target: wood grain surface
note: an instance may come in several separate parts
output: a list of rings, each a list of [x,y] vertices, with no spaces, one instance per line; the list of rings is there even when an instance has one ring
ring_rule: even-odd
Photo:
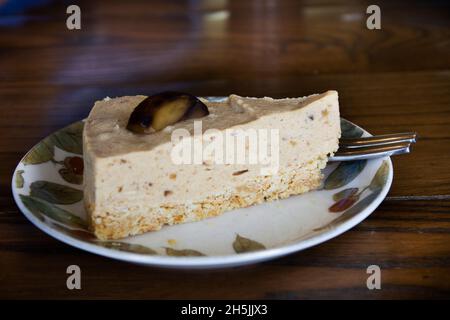
[[[78,1],[82,11],[82,30],[70,31],[65,26],[67,2],[59,1],[39,1],[27,7],[29,1],[0,1],[0,298],[214,298],[258,298],[291,299],[331,298],[346,299],[450,298],[450,3],[443,1],[376,1],[382,12],[382,30],[366,29],[366,8],[372,2],[355,0],[257,1],[220,0],[216,1]],[[405,131],[418,131],[420,138],[411,154],[394,158],[394,182],[387,198],[369,218],[348,232],[319,246],[279,259],[253,266],[222,270],[202,271],[175,271],[144,267],[111,260],[80,251],[54,240],[31,225],[18,210],[11,196],[10,183],[15,165],[29,148],[54,130],[86,117],[95,100],[108,96],[147,94],[166,89],[183,90],[198,95],[226,95],[233,92],[245,95],[282,97],[300,96],[332,89],[339,90],[342,115],[376,134]],[[66,266],[77,263],[82,269],[82,291],[66,289]],[[382,290],[366,289],[366,268],[373,263],[382,268]]]

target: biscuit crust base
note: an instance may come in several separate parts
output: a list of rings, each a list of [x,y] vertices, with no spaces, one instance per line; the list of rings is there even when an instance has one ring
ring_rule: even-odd
[[[286,198],[292,195],[297,195],[317,188],[321,185],[322,175],[321,171],[325,166],[328,158],[324,156],[299,167],[281,168],[277,176],[263,176],[251,181],[247,181],[242,185],[232,190],[206,198],[200,201],[189,204],[172,204],[153,207],[149,206],[138,210],[114,211],[114,206],[106,208],[96,208],[94,204],[86,204],[91,231],[101,240],[109,240],[118,239],[147,232],[160,230],[164,226],[197,221],[207,218],[217,216],[227,211],[269,201]]]

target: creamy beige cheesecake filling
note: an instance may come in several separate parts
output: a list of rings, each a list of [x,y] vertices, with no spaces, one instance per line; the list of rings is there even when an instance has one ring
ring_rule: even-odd
[[[216,103],[206,102],[210,115],[201,119],[203,130],[212,129],[225,130],[229,128],[240,129],[279,129],[279,172],[274,175],[261,175],[261,164],[217,164],[208,161],[201,164],[176,164],[171,161],[171,132],[181,127],[193,133],[195,120],[187,120],[150,135],[136,135],[125,129],[130,113],[145,96],[123,97],[96,103],[86,122],[83,136],[85,167],[85,202],[93,231],[100,239],[115,239],[159,229],[164,225],[195,221],[233,209],[302,193],[318,187],[322,178],[320,170],[326,165],[327,156],[337,151],[340,134],[340,124],[337,92],[330,91],[323,94],[294,99],[248,98],[231,95],[226,102]]]

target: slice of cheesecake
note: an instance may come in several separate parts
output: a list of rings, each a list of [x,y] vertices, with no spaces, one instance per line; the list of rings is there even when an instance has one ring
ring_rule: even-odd
[[[200,117],[179,117],[180,121],[165,121],[167,117],[184,114],[179,105],[172,104],[160,113],[152,109],[152,117],[139,119],[139,124],[149,126],[149,121],[158,122],[154,129],[140,132],[134,130],[131,122],[138,109],[149,99],[145,96],[128,96],[96,102],[85,124],[83,136],[84,160],[84,197],[91,227],[99,239],[116,239],[149,231],[159,230],[162,226],[195,221],[218,215],[226,211],[307,192],[320,186],[322,178],[321,170],[325,167],[328,157],[337,150],[340,136],[340,123],[337,91],[329,91],[322,94],[299,98],[274,99],[270,98],[251,98],[232,95],[222,102],[211,102],[201,99],[205,108]],[[223,143],[244,132],[243,144],[229,144]],[[245,150],[246,155],[238,160],[238,151]],[[185,150],[191,150],[193,155],[186,154]],[[217,147],[222,142],[223,149]]]

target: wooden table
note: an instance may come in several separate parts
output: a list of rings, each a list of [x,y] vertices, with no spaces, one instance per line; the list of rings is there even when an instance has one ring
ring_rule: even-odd
[[[71,31],[66,28],[66,7],[59,2],[21,9],[21,0],[0,2],[0,263],[0,298],[276,298],[299,299],[322,298],[450,298],[450,6],[443,1],[377,1],[382,13],[382,30],[366,29],[366,1],[323,0],[317,1],[151,1],[80,1],[83,29]],[[146,94],[167,89],[183,90],[198,95],[224,95],[234,92],[246,95],[283,97],[300,96],[332,89],[339,90],[342,115],[376,134],[416,130],[421,138],[411,154],[394,158],[395,180],[387,198],[371,216],[352,230],[317,247],[266,263],[242,268],[210,271],[172,271],[133,265],[104,258],[78,250],[53,239],[31,225],[18,210],[11,197],[10,182],[14,167],[27,150],[52,131],[86,116],[95,100],[108,96]],[[77,263],[82,269],[82,290],[66,290],[66,266]],[[382,290],[366,289],[366,267],[372,264],[380,265],[382,272]]]

